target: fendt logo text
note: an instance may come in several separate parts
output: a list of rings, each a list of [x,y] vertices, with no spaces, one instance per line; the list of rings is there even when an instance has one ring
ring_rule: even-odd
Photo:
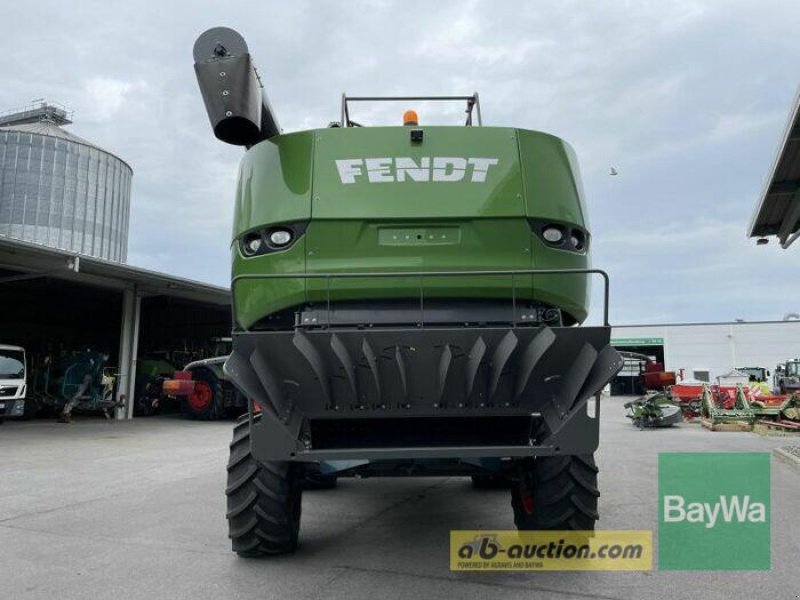
[[[362,180],[371,183],[404,182],[457,182],[466,179],[473,183],[485,182],[490,167],[497,165],[499,161],[497,158],[459,157],[420,157],[418,162],[409,157],[360,158],[335,160],[336,166],[342,184],[352,184]]]
[[[701,502],[691,502],[687,503],[684,497],[676,495],[665,495],[663,498],[664,522],[669,523],[686,522],[704,524],[706,528],[714,528],[720,518],[726,523],[736,522],[741,523],[749,522],[754,523],[762,523],[766,521],[766,507],[764,503],[758,502],[751,502],[749,495],[741,496],[719,496],[719,501],[715,503]]]

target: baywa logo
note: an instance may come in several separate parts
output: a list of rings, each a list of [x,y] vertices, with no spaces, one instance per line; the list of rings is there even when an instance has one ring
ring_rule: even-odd
[[[766,570],[770,568],[770,455],[766,453],[662,453],[659,457],[659,568],[670,570]]]
[[[395,157],[339,159],[334,161],[342,184],[352,184],[358,181],[365,181],[369,183],[409,182],[457,182],[465,180],[471,183],[485,183],[490,168],[498,164],[498,158],[461,157],[436,157],[421,157],[418,162],[409,157]]]
[[[665,523],[674,523],[685,522],[702,524],[707,528],[712,528],[716,526],[719,518],[725,523],[739,522],[766,523],[766,505],[761,502],[751,502],[750,495],[740,496],[720,496],[718,502],[713,503],[705,502],[687,502],[683,496],[668,496],[663,497],[663,514]]]

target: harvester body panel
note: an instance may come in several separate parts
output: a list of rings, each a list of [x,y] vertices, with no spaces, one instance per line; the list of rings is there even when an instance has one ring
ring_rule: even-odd
[[[408,127],[334,128],[277,136],[252,147],[241,164],[232,247],[236,324],[245,330],[256,326],[268,315],[305,304],[419,299],[521,301],[559,308],[566,324],[583,322],[587,313],[589,284],[585,275],[524,275],[512,280],[505,276],[483,276],[441,279],[435,277],[386,280],[382,278],[311,280],[303,276],[315,273],[523,270],[536,268],[587,269],[589,237],[585,222],[581,187],[572,150],[561,139],[542,133],[507,128],[425,127],[422,142],[411,142]],[[289,247],[249,257],[243,252],[243,241],[255,232],[300,222],[304,231]],[[540,231],[551,222],[565,228],[565,240],[562,246],[547,244]],[[261,273],[297,273],[299,278],[274,281],[240,278]],[[580,251],[567,247],[572,230],[582,235]]]

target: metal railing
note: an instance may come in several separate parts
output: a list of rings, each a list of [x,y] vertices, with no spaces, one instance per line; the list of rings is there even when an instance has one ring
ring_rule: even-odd
[[[482,121],[480,105],[478,93],[476,92],[469,96],[349,96],[342,94],[341,117],[341,127],[359,127],[363,125],[350,119],[349,102],[380,102],[411,101],[466,101],[466,108],[465,113],[466,115],[465,126],[473,126],[473,110],[474,108],[478,126],[482,126]]]
[[[600,275],[604,283],[603,306],[603,325],[609,328],[609,306],[610,282],[608,274],[604,270],[588,268],[589,269],[535,269],[511,270],[433,271],[355,272],[331,273],[288,273],[266,274],[243,274],[233,277],[231,284],[233,321],[237,325],[235,285],[240,281],[279,279],[324,279],[326,283],[326,299],[328,315],[328,323],[330,323],[331,297],[331,279],[390,278],[419,278],[419,294],[421,322],[424,326],[424,279],[434,277],[478,277],[509,276],[511,280],[511,298],[513,315],[516,316],[517,297],[516,290],[516,277],[543,275]]]

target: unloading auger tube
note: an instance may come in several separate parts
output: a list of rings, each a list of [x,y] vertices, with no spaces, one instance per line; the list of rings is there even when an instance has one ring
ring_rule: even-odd
[[[223,142],[247,147],[238,172],[231,246],[233,349],[224,370],[249,403],[249,411],[235,426],[228,469],[227,515],[233,550],[244,557],[290,552],[298,546],[302,490],[335,485],[337,476],[471,475],[477,488],[498,480],[510,486],[514,521],[519,529],[591,530],[597,519],[597,469],[592,456],[599,443],[599,392],[623,365],[610,343],[607,274],[590,266],[591,239],[576,154],[568,144],[554,135],[519,128],[483,126],[479,96],[342,96],[341,120],[321,129],[282,133],[243,38],[233,30],[215,27],[202,34],[194,45],[195,71],[214,135]],[[367,126],[348,104],[381,101],[410,103],[436,101],[466,103],[464,117],[457,126],[429,126],[410,104],[397,126]],[[591,276],[601,276],[604,286],[603,326],[581,326],[588,317]]]
[[[259,142],[279,134],[280,128],[251,58],[245,40],[234,30],[224,27],[217,27],[205,31],[195,42],[193,53],[195,63],[194,67],[198,83],[215,136],[225,143],[250,147]]]

